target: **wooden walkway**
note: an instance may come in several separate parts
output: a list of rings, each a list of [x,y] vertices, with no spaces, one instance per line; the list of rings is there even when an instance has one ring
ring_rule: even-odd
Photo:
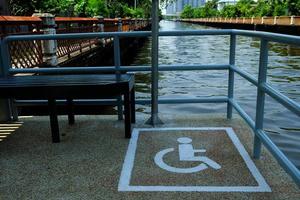
[[[114,19],[104,18],[92,18],[70,17],[55,17],[54,19],[55,23],[50,26],[44,24],[42,18],[35,16],[30,17],[22,16],[0,16],[0,38],[2,39],[7,36],[12,35],[46,34],[50,31],[45,29],[53,28],[54,33],[58,34],[69,33],[104,32],[111,32],[122,31],[126,32],[143,30],[150,25],[150,19],[142,19],[118,18]],[[10,43],[9,47],[11,59],[12,68],[29,68],[45,66],[45,60],[48,53],[43,50],[44,42],[37,40],[32,41],[15,41]],[[102,39],[93,38],[95,39],[64,40],[59,40],[55,41],[55,52],[58,63],[62,63],[83,53],[85,53],[98,47],[103,47],[112,41],[112,38]]]

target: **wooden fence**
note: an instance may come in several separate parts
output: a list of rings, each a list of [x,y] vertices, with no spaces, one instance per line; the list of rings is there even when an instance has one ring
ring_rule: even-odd
[[[64,17],[55,17],[55,29],[57,34],[64,33],[74,33],[97,32],[133,31],[141,30],[142,29],[149,25],[150,21],[147,19],[119,19],[97,18]],[[35,41],[16,41],[9,44],[11,60],[13,68],[30,68],[43,65],[45,61],[43,59],[45,52],[43,52],[43,41],[33,40]],[[10,16],[0,16],[0,37],[1,39],[9,35],[45,34],[44,31],[45,27],[40,17]],[[56,41],[57,48],[56,55],[59,59],[65,57],[70,58],[74,55],[93,48],[100,44],[104,45],[112,40],[107,39],[105,40],[101,40],[94,38],[96,39],[66,40],[60,40]]]
[[[181,21],[186,22],[196,22],[194,23],[201,22],[220,23],[227,23],[246,24],[253,24],[272,25],[291,26],[300,26],[300,16],[277,16],[275,17],[264,17],[254,18],[256,17],[248,18],[243,17],[241,18],[223,18],[219,17],[207,18],[184,19],[179,20]]]

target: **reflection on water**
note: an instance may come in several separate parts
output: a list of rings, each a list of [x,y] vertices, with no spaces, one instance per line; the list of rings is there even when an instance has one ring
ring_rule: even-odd
[[[228,63],[229,51],[229,36],[195,36],[191,37],[160,37],[159,58],[160,64],[223,64]],[[227,95],[227,79],[228,75],[226,71],[176,71],[172,72],[160,72],[159,93],[162,98],[223,97]],[[300,48],[291,45],[287,45],[276,43],[271,43],[269,52],[268,81],[276,88],[289,97],[297,102],[300,102]],[[270,135],[272,139],[288,156],[299,168],[300,166],[300,127],[299,118],[269,97],[266,100],[265,125],[265,129]],[[259,38],[237,37],[236,65],[256,77],[258,73],[259,53]],[[256,95],[257,89],[253,85],[237,75],[235,76],[235,96],[240,104],[252,118],[255,119]],[[160,113],[215,113],[226,112],[226,104],[184,104],[182,105],[160,105]],[[138,74],[137,79],[137,94],[138,98],[149,98],[151,78],[150,74]],[[162,30],[174,30],[205,29],[209,28],[203,26],[176,22],[162,21],[160,25]],[[150,39],[138,54],[133,65],[149,65],[151,60],[150,56],[151,42]],[[138,111],[149,113],[151,108],[147,106],[140,106]]]

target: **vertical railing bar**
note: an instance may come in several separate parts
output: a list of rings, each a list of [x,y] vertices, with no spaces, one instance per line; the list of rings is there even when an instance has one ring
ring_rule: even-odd
[[[8,45],[8,41],[4,39],[4,40],[0,42],[0,46],[1,50],[0,51],[1,57],[0,76],[3,77],[7,77],[9,74],[9,70],[11,67],[10,54]],[[11,99],[0,99],[0,103],[1,103],[0,107],[1,107],[0,119],[4,121],[11,120],[12,114]]]
[[[266,82],[267,76],[268,55],[268,41],[264,39],[261,39],[260,50],[259,70],[258,79],[257,95],[256,112],[255,128],[256,132],[263,129],[264,117],[264,115],[265,93],[263,87],[264,83]],[[261,149],[261,141],[258,135],[256,134],[255,133],[254,140],[254,148],[253,157],[257,159],[261,158],[260,157]]]
[[[159,71],[158,67],[159,63],[159,55],[158,57],[159,51],[159,18],[158,14],[159,6],[159,0],[153,0],[152,3],[152,32],[151,36],[152,40],[151,49],[151,67],[152,65],[151,75],[151,116],[146,123],[155,126],[163,123],[160,119],[158,115],[158,105],[159,75]]]
[[[4,77],[7,77],[5,76],[9,75],[9,69],[11,68],[10,55],[8,44],[8,41],[4,39],[1,43],[1,50],[2,64],[3,66],[2,67],[3,71],[2,72]]]
[[[234,70],[230,67],[229,69],[228,86],[228,95],[227,112],[227,118],[230,119],[232,118],[232,113],[233,107],[230,100],[232,100],[234,97]],[[235,34],[231,34],[230,39],[230,49],[229,62],[230,66],[233,66],[235,65],[236,44],[236,36]]]
[[[120,67],[121,63],[120,48],[120,40],[119,36],[114,36],[114,62],[116,73],[116,79],[119,80],[120,78]],[[119,120],[123,120],[123,111],[122,102],[122,98],[121,96],[117,98],[118,102],[118,118]]]

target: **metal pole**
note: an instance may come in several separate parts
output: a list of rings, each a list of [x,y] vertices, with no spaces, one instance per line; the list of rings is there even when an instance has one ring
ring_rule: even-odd
[[[256,111],[255,133],[254,140],[254,148],[253,157],[257,159],[261,158],[260,157],[261,149],[261,141],[257,134],[258,131],[263,129],[264,117],[264,115],[265,93],[263,89],[263,86],[266,82],[267,73],[268,57],[268,41],[264,39],[261,39],[260,50],[259,72],[258,77],[257,100]]]
[[[147,123],[154,126],[162,123],[158,116],[158,65],[158,40],[159,18],[158,14],[159,6],[159,0],[152,0],[152,41],[151,56],[152,71],[151,76],[152,80],[151,95],[151,116]]]
[[[8,99],[0,99],[0,121],[3,122],[10,121],[11,119],[11,115],[9,101]],[[5,71],[7,71],[4,68],[3,58],[2,55],[4,54],[1,54],[0,59],[0,77],[5,77],[6,75]],[[3,50],[1,47],[1,51],[3,52]],[[7,57],[6,59],[8,59]]]
[[[230,101],[228,100],[233,99],[234,95],[234,72],[232,68],[230,67],[229,70],[228,87],[228,95],[227,112],[227,118],[230,119],[232,118],[232,105]],[[235,66],[235,62],[236,44],[236,35],[234,35],[232,34],[230,38],[230,53],[229,62],[230,66]]]
[[[118,36],[115,36],[114,39],[114,61],[116,72],[116,76],[117,80],[120,80],[120,69],[121,61],[120,44],[120,40]],[[117,108],[118,112],[118,120],[123,120],[123,109],[122,102],[122,98],[121,96],[117,98],[118,104]],[[122,29],[122,26],[121,27]]]

